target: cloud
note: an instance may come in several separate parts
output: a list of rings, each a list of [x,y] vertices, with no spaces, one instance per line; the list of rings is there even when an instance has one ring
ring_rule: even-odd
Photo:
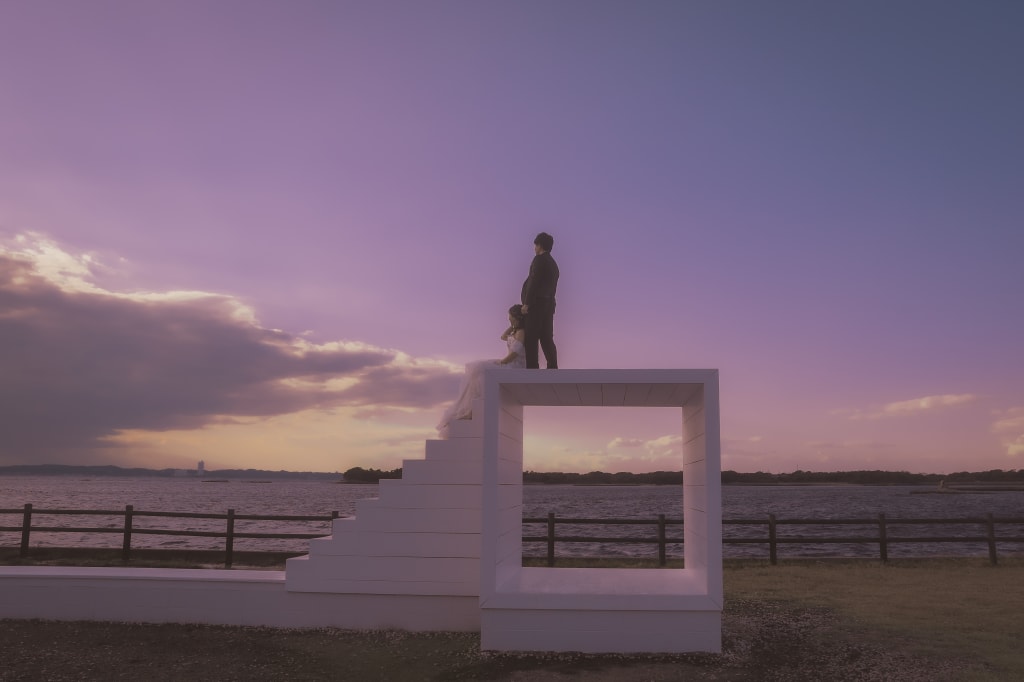
[[[104,446],[119,432],[194,429],[240,417],[270,417],[311,409],[330,409],[345,405],[425,409],[453,396],[459,379],[449,364],[412,358],[400,352],[348,340],[315,345],[297,335],[260,327],[252,310],[234,297],[206,292],[111,292],[94,285],[90,274],[99,266],[91,256],[74,256],[36,235],[21,236],[0,245],[0,424],[0,461],[58,461],[71,459],[74,452]]]
[[[610,451],[628,449],[633,450],[642,448],[647,452],[646,456],[661,457],[681,453],[682,436],[674,435],[669,435],[652,439],[630,438],[616,437],[606,445],[606,450]]]
[[[816,440],[803,443],[804,447],[814,450],[841,450],[870,451],[890,449],[894,446],[891,443],[847,440],[845,441],[834,441]]]
[[[646,441],[644,445],[649,457],[656,458],[673,457],[678,457],[681,463],[682,449],[682,435],[668,435]]]
[[[846,417],[852,420],[868,420],[897,417],[910,416],[965,405],[976,401],[978,396],[974,394],[944,394],[888,403],[864,409],[859,408],[834,410],[833,414]]]
[[[992,431],[996,433],[1003,433],[1015,431],[1024,432],[1024,407],[1015,407],[996,412],[996,420],[992,426]]]
[[[1002,445],[1006,450],[1008,456],[1013,457],[1024,454],[1024,407],[1015,407],[1004,410],[996,411],[996,418],[991,427],[992,432],[1000,436]]]
[[[535,440],[526,433],[527,442],[524,449],[528,454],[527,468],[546,471],[590,471],[599,470],[608,472],[633,471],[679,470],[683,468],[682,455],[682,436],[670,435],[646,439],[630,437],[616,437],[603,446],[580,447],[575,445],[567,445],[558,441],[552,442],[542,438]]]
[[[608,450],[627,448],[638,448],[644,446],[645,442],[643,439],[635,438],[628,438],[616,437],[606,445]]]

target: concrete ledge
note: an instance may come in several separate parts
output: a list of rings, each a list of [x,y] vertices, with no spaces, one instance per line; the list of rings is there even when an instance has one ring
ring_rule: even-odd
[[[552,610],[482,611],[481,649],[495,651],[577,651],[587,653],[646,653],[721,652],[721,615],[719,611],[669,611],[653,612],[585,610]]]
[[[358,508],[357,518],[344,519],[345,525],[339,520],[334,522],[334,532],[337,537],[344,533],[363,530],[368,531],[393,532],[427,532],[480,533],[481,521],[479,513],[474,514],[462,509],[432,509],[429,514],[412,514],[409,510],[365,505]]]
[[[285,577],[285,571],[239,570],[143,568],[94,567],[37,566],[0,566],[0,581],[11,578],[102,579],[106,580],[215,582],[283,584]],[[0,588],[5,584],[0,582]]]
[[[161,623],[169,622],[298,628],[331,627],[346,629],[401,629],[413,631],[479,631],[480,621],[478,590],[469,595],[289,593],[283,571],[238,571],[195,569],[147,569],[52,567],[0,567],[0,618],[19,619],[83,620]]]
[[[441,558],[479,558],[480,548],[480,533],[422,532],[394,532],[386,530],[363,531],[362,529],[342,532],[336,532],[331,541],[326,541],[317,543],[311,542],[309,554],[314,557],[325,556],[416,557]]]
[[[498,591],[481,602],[481,608],[548,610],[655,611],[693,610],[721,610],[723,603],[707,595],[706,576],[684,569],[587,569],[527,568],[516,571],[508,571],[499,585]]]

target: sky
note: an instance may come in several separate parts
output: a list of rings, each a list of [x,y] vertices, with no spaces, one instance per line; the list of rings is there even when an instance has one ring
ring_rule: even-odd
[[[420,457],[467,361],[503,355],[507,308],[517,302],[538,231],[550,232],[560,270],[555,338],[564,368],[714,368],[720,370],[723,469],[772,472],[878,469],[934,473],[1020,468],[1024,453],[1024,87],[1024,5],[1014,0],[944,1],[494,1],[6,0],[0,3],[0,465],[43,463],[143,466],[343,471],[354,466],[391,469]],[[540,471],[650,471],[682,469],[677,410],[533,409],[527,412],[525,468]]]

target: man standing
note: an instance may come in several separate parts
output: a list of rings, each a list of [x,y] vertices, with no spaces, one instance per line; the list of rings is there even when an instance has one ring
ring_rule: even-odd
[[[522,311],[526,314],[524,330],[525,334],[525,355],[527,368],[539,368],[538,341],[545,357],[547,369],[558,369],[557,352],[553,337],[553,318],[555,310],[555,297],[559,272],[557,264],[550,254],[553,244],[553,237],[542,231],[534,240],[535,256],[531,264],[528,277],[522,287]]]

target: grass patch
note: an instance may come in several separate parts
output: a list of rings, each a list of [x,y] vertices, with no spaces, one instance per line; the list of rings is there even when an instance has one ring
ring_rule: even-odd
[[[791,561],[772,566],[764,562],[728,562],[724,576],[726,598],[781,601],[802,605],[829,608],[853,624],[882,637],[898,637],[923,655],[978,657],[1001,671],[990,677],[982,673],[972,679],[1024,679],[1024,632],[1020,606],[1024,601],[1024,559],[1007,559],[997,566],[975,559],[891,560],[887,565],[876,561]]]
[[[129,658],[122,679],[179,679],[186,665],[200,680],[236,665],[237,679],[359,679],[363,680],[548,679],[626,680],[630,679],[805,680],[820,679],[965,680],[980,682],[1024,678],[1024,629],[1020,627],[1024,590],[1024,558],[1007,558],[996,567],[981,559],[861,560],[786,560],[775,566],[759,560],[726,560],[724,574],[723,655],[678,657],[546,655],[512,656],[480,654],[478,634],[356,633],[334,630],[306,631],[176,625],[89,624],[0,621],[0,641],[61,642],[59,651],[50,651],[37,673],[30,658],[18,659],[20,676],[7,677],[0,669],[0,680],[88,679],[90,669],[115,647]],[[119,550],[73,550],[36,548],[28,559],[19,559],[16,549],[0,549],[0,564],[214,567],[223,566],[223,552],[133,550],[131,564],[121,563]],[[557,567],[659,568],[655,559],[591,559],[559,557]],[[281,570],[289,553],[236,553],[236,568],[260,567]],[[524,558],[524,566],[546,566],[545,559]],[[46,676],[60,664],[71,677]],[[174,662],[157,651],[174,651]],[[340,671],[360,672],[360,677],[339,675]],[[681,568],[678,559],[668,567]]]

